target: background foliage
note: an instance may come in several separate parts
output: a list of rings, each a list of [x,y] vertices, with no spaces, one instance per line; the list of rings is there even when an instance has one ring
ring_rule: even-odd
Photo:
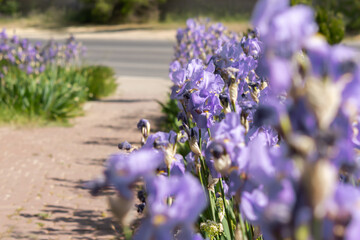
[[[103,24],[127,22],[140,22],[172,20],[180,18],[183,20],[188,17],[201,16],[209,16],[215,18],[228,19],[239,19],[248,18],[256,2],[257,1],[235,0],[226,0],[222,1],[212,0],[185,0],[181,1],[173,0],[51,0],[0,0],[0,15],[5,16],[25,16],[34,12],[42,13],[50,9],[56,9],[60,14],[64,14],[64,17],[68,23],[88,23]],[[318,20],[322,33],[335,42],[340,38],[344,29],[349,33],[360,31],[360,19],[357,17],[360,10],[360,0],[291,0],[292,5],[299,4],[305,4],[312,5],[317,8]]]
[[[332,0],[324,0],[320,1],[312,0],[291,0],[291,4],[294,5],[301,4],[312,5],[316,12],[316,21],[319,27],[319,32],[324,35],[327,40],[330,44],[335,44],[340,42],[344,38],[346,29],[350,30],[349,27],[350,22],[343,16],[347,16],[341,7],[340,1]],[[350,19],[352,13],[348,12]],[[355,5],[353,2],[348,5]]]

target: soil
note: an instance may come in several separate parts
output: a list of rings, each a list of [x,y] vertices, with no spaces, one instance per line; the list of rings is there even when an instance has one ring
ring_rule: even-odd
[[[158,130],[155,124],[162,116],[159,105],[156,100],[165,101],[171,83],[168,79],[150,78],[120,77],[118,90],[114,96],[101,100],[86,103],[84,107],[86,114],[73,120],[73,127],[14,128],[6,127],[0,128],[0,239],[120,239],[121,228],[113,219],[108,209],[106,196],[91,197],[87,190],[83,189],[84,182],[95,178],[101,175],[105,161],[110,154],[118,152],[117,145],[125,140],[138,146],[141,138],[136,126],[138,119],[147,118],[152,124],[153,131]]]

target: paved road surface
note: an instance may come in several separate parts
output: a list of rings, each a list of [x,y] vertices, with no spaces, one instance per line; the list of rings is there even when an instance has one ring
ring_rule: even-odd
[[[114,68],[115,71],[118,76],[134,76],[155,77],[168,78],[168,67],[173,55],[173,50],[174,42],[168,41],[146,41],[138,40],[134,41],[126,40],[107,40],[97,39],[95,40],[87,39],[81,41],[87,49],[87,52],[85,56],[85,62],[91,64],[103,64]],[[40,41],[42,42],[45,40],[37,39],[31,39],[32,42]]]
[[[173,47],[175,43],[175,35],[174,38],[174,42],[165,40],[123,40],[101,39],[82,39],[81,41],[87,48],[87,52],[85,56],[85,63],[94,64],[102,64],[114,68],[117,76],[131,76],[154,77],[158,77],[168,79],[168,67],[173,55],[174,50]],[[343,43],[346,45],[353,47],[360,55],[360,42],[357,41]],[[44,39],[32,39],[33,42],[38,41],[44,42]]]

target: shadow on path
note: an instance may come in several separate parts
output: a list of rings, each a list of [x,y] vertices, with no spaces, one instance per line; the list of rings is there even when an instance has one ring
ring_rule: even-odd
[[[94,102],[111,103],[134,103],[145,102],[158,101],[155,99],[100,99],[96,100],[91,100]]]
[[[121,228],[111,217],[107,217],[108,213],[103,213],[99,211],[81,209],[77,209],[55,205],[46,205],[39,214],[33,214],[21,213],[20,216],[28,219],[28,221],[36,222],[39,227],[39,230],[32,231],[27,235],[25,236],[17,232],[13,232],[11,237],[14,239],[29,239],[29,235],[42,236],[54,237],[58,235],[67,236],[72,239],[93,239],[97,237],[113,235],[115,237],[121,235]],[[68,229],[64,228],[66,222],[66,226],[70,225],[74,227]],[[85,236],[90,233],[92,237]]]

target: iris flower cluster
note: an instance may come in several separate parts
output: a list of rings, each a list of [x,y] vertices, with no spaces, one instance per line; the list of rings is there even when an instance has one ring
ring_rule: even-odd
[[[58,43],[52,40],[51,40],[44,44],[37,42],[33,44],[27,39],[20,39],[17,35],[9,36],[4,28],[0,34],[0,52],[1,76],[7,73],[7,68],[10,66],[14,66],[18,69],[24,71],[28,74],[37,74],[43,72],[48,64],[49,65],[64,66],[71,63],[72,64],[76,63],[84,53],[85,49],[81,43],[77,42],[73,36],[72,36],[67,39],[65,44]]]
[[[92,191],[111,186],[117,190],[117,198],[134,202],[136,189],[141,188],[141,210],[143,217],[142,224],[135,232],[134,239],[344,239],[358,239],[360,235],[360,123],[360,66],[353,50],[340,45],[330,46],[322,36],[318,35],[313,11],[310,7],[299,5],[291,7],[288,0],[260,0],[253,13],[252,22],[256,30],[249,31],[241,37],[229,33],[219,24],[212,25],[194,20],[188,20],[186,29],[180,29],[177,36],[178,42],[174,59],[170,66],[170,78],[173,83],[171,97],[177,100],[180,111],[178,118],[181,122],[180,131],[150,133],[150,122],[144,119],[140,120],[138,127],[142,135],[142,147],[128,150],[110,157],[103,179],[88,183]],[[117,217],[128,215],[118,210]],[[112,209],[116,212],[116,205],[113,200]]]

